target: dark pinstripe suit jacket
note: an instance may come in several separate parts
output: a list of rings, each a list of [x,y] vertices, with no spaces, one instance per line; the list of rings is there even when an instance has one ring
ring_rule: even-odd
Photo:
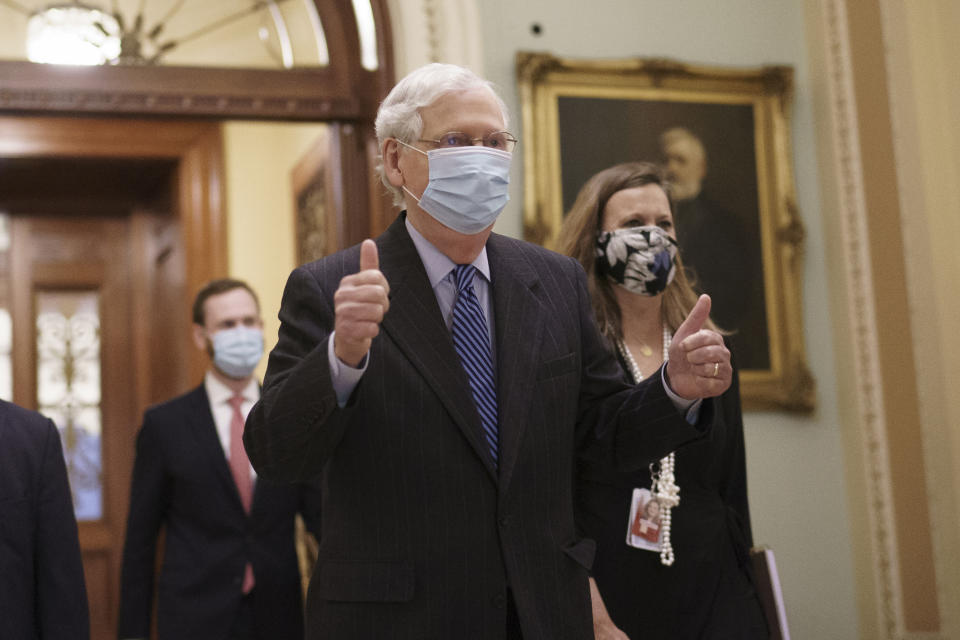
[[[270,357],[262,398],[249,416],[244,439],[252,462],[263,477],[289,481],[320,476],[323,495],[320,552],[307,603],[307,636],[312,639],[495,639],[504,637],[507,588],[511,589],[526,640],[588,639],[593,638],[587,576],[595,545],[579,537],[574,523],[572,490],[578,459],[598,455],[622,467],[639,467],[701,434],[676,412],[658,380],[633,388],[625,386],[616,361],[604,347],[594,324],[584,274],[576,262],[533,245],[494,234],[488,242],[498,375],[500,466],[496,469],[486,447],[469,388],[424,269],[401,217],[377,240],[381,269],[391,286],[391,307],[371,348],[368,368],[346,407],[338,408],[329,373],[326,344],[334,323],[333,296],[341,278],[359,269],[358,246],[296,269],[289,278],[281,306],[279,340]]]

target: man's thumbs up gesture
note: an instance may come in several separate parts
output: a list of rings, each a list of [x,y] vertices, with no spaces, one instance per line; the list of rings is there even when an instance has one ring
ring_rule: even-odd
[[[722,337],[714,331],[702,328],[709,315],[711,304],[709,295],[701,295],[693,309],[675,333],[671,343],[666,371],[670,388],[681,397],[689,400],[717,396],[723,393],[730,385],[732,377],[732,369],[729,350],[725,347]]]
[[[374,241],[367,239],[361,244],[360,263],[360,272],[343,278],[334,296],[335,322],[334,353],[342,362],[352,367],[356,367],[360,364],[370,347],[373,338],[378,335],[380,325],[389,307],[389,284],[379,268],[378,250]]]

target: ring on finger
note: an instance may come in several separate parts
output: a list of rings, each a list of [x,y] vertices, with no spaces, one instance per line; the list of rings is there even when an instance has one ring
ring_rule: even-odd
[[[719,370],[720,363],[719,362],[715,362],[713,371],[710,377],[717,377]]]

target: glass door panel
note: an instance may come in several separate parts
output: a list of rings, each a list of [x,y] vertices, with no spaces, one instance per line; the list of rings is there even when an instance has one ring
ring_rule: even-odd
[[[43,291],[35,294],[36,336],[37,403],[39,411],[51,418],[60,431],[78,521],[96,521],[103,517],[102,454],[101,369],[99,297],[96,291]]]

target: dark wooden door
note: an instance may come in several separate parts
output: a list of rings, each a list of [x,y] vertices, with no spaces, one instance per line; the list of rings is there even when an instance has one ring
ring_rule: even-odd
[[[13,401],[51,416],[61,432],[77,517],[90,607],[92,637],[98,640],[115,637],[119,576],[136,427],[139,420],[138,398],[150,381],[141,376],[134,336],[149,332],[170,311],[161,306],[145,316],[134,312],[140,298],[164,273],[149,248],[158,248],[148,234],[164,225],[143,224],[143,213],[132,212],[118,215],[11,215],[10,291],[13,326]],[[159,267],[148,271],[143,266],[151,261]]]
[[[0,395],[52,416],[62,433],[77,515],[90,605],[92,640],[115,639],[120,567],[135,437],[145,407],[185,391],[204,368],[189,338],[190,298],[202,282],[225,275],[226,267],[220,130],[218,123],[206,122],[13,117],[0,117]]]
[[[14,395],[16,403],[36,408],[53,419],[61,433],[79,526],[94,638],[107,638],[114,616],[119,560],[123,542],[123,522],[131,457],[128,434],[135,419],[131,387],[137,384],[128,358],[131,326],[130,224],[128,218],[16,216],[12,220],[13,242]]]

